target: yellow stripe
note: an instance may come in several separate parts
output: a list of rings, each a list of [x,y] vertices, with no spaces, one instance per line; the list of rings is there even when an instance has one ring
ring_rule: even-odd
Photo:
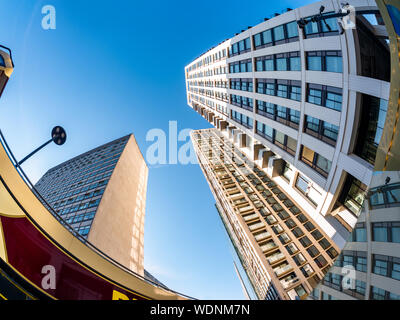
[[[21,216],[23,215],[13,214],[8,214],[0,212],[0,216],[2,216],[10,218],[22,218],[26,217],[25,215]]]
[[[2,298],[4,300],[9,300],[7,298],[0,293],[0,298]]]

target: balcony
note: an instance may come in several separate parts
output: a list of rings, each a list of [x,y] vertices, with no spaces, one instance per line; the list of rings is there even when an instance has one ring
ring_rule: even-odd
[[[263,252],[267,252],[277,247],[277,245],[272,241],[270,241],[265,244],[261,245],[260,247]]]
[[[267,256],[267,261],[272,265],[285,258],[285,255],[281,252],[279,251],[269,256]]]
[[[264,225],[261,221],[257,222],[256,222],[248,225],[249,229],[252,231],[256,230],[265,226]]]
[[[294,269],[293,268],[293,267],[285,262],[286,263],[284,263],[273,269],[275,274],[279,277],[288,272]]]
[[[262,232],[255,235],[254,236],[256,240],[257,242],[258,240],[258,242],[268,238],[270,237],[270,233],[266,231],[262,231]]]
[[[245,215],[244,217],[243,215],[243,218],[246,222],[249,221],[253,220],[257,218],[258,218],[258,214],[254,212],[253,213]]]

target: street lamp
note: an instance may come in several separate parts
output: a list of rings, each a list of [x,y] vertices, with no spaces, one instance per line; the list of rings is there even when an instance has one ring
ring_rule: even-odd
[[[37,152],[50,143],[53,142],[58,145],[62,145],[66,142],[66,138],[67,138],[65,130],[60,126],[55,126],[52,130],[50,139],[39,147],[33,151],[20,161],[16,165],[19,166]]]
[[[323,14],[325,7],[321,6],[319,10],[319,14],[313,16],[309,18],[301,18],[301,19],[297,21],[298,25],[303,31],[304,33],[304,29],[306,25],[312,22],[316,22],[321,21],[323,22],[328,31],[331,31],[331,27],[327,23],[325,19],[332,18],[342,18],[350,14],[351,13],[349,9],[345,10],[345,12],[332,13],[328,14]],[[343,33],[344,29],[342,27],[342,32],[340,33]]]

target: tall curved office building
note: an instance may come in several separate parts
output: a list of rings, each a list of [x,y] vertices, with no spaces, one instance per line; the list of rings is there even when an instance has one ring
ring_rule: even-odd
[[[350,6],[343,7],[341,1],[330,0],[315,3],[266,18],[262,23],[249,27],[205,52],[185,67],[187,103],[217,129],[194,131],[192,138],[199,161],[216,199],[218,210],[234,244],[257,297],[261,299],[292,299],[305,298],[325,275],[345,244],[360,215],[366,192],[373,176],[378,154],[381,160],[379,166],[392,170],[397,166],[395,149],[397,138],[391,134],[396,126],[392,116],[399,104],[390,102],[391,61],[387,29],[377,4],[371,0],[349,1]],[[239,164],[227,162],[226,149],[252,165],[242,172]],[[209,154],[222,145],[226,146],[215,156]]]

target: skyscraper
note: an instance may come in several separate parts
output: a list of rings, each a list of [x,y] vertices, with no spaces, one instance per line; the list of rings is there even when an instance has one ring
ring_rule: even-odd
[[[338,247],[306,211],[302,210],[284,190],[280,187],[260,168],[248,159],[230,140],[227,133],[222,133],[215,129],[205,129],[191,132],[191,137],[200,165],[209,184],[216,201],[217,209],[256,294],[259,299],[292,299],[303,298],[316,286],[333,263],[333,259],[338,255]]]
[[[343,29],[342,20],[330,15],[342,12],[341,0],[318,2],[268,18],[263,22],[240,32],[207,51],[185,67],[187,104],[218,129],[225,137],[222,144],[233,144],[261,174],[266,174],[266,180],[298,209],[306,219],[301,224],[309,222],[318,231],[316,238],[309,234],[313,229],[302,230],[297,234],[288,233],[284,226],[271,233],[267,226],[272,224],[263,217],[262,207],[251,208],[256,211],[248,220],[256,219],[255,227],[265,228],[273,240],[275,233],[284,232],[289,238],[273,241],[288,264],[284,269],[293,271],[294,275],[281,282],[287,273],[278,274],[278,282],[272,279],[277,276],[270,263],[265,265],[264,279],[255,272],[249,277],[259,297],[272,297],[289,298],[304,297],[325,273],[337,254],[344,246],[359,216],[374,170],[375,160],[382,133],[389,129],[386,125],[390,87],[390,56],[387,32],[376,4],[372,1],[362,0],[348,3],[356,10],[347,18],[354,19],[355,27]],[[292,242],[298,246],[295,240],[304,234],[308,240],[299,246],[304,260],[295,261],[288,245],[282,252],[280,246]],[[246,231],[248,227],[239,219],[236,225],[240,225],[250,248],[254,247],[254,237]],[[265,261],[265,252],[253,248],[253,260]],[[296,221],[292,230],[297,230],[297,220],[289,214],[280,220]],[[222,202],[216,195],[217,207],[221,212]],[[314,260],[320,255],[325,261],[320,265]],[[198,136],[204,134],[200,132],[192,136],[195,145]],[[311,269],[300,270],[306,262]],[[317,241],[324,238],[325,248]],[[238,237],[239,249],[245,250]],[[286,211],[285,206],[278,201],[279,206]],[[219,136],[215,130],[211,134]],[[212,189],[219,184],[211,184]]]
[[[77,156],[51,169],[45,173],[35,186],[37,190],[57,213],[82,236],[105,253],[130,269],[144,276],[143,260],[145,208],[148,168],[132,133]]]

